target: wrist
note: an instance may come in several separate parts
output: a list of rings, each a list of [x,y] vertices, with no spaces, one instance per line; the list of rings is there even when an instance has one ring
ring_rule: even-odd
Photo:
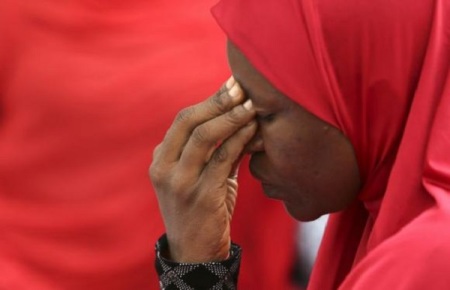
[[[198,263],[216,261],[221,261],[228,258],[231,244],[230,231],[230,227],[229,223],[223,223],[221,216],[217,217],[206,217],[202,215],[198,215],[192,218],[184,218],[185,222],[173,223],[166,225],[166,235],[168,243],[168,249],[166,254],[174,261],[185,263]]]
[[[161,254],[165,257],[175,262],[184,263],[193,263],[216,262],[226,260],[230,256],[231,242],[229,238],[225,241],[215,242],[204,242],[192,239],[188,240],[183,240],[179,242],[167,237],[168,241],[167,248]]]
[[[241,257],[241,248],[237,245],[232,243],[231,245],[229,258],[225,260],[218,262],[186,263],[179,263],[169,260],[161,254],[167,252],[168,244],[166,235],[163,235],[158,241],[155,248],[156,254],[155,265],[160,281],[161,289],[171,289],[176,286],[175,290],[181,284],[188,286],[192,289],[217,289],[221,285],[220,289],[236,289],[237,282]]]

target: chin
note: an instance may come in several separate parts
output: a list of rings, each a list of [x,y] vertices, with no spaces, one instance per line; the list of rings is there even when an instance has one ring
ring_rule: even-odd
[[[312,221],[317,219],[327,213],[319,213],[315,211],[310,209],[306,209],[296,205],[286,202],[284,202],[285,207],[288,213],[295,219],[299,221],[306,222]]]

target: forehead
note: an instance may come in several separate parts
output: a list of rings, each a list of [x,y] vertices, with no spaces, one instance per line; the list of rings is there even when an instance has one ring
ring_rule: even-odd
[[[282,94],[274,87],[260,74],[240,51],[230,42],[228,42],[227,50],[230,67],[235,78],[240,84],[246,94],[253,102],[255,106],[262,105],[273,105],[278,103],[289,102],[288,98]]]

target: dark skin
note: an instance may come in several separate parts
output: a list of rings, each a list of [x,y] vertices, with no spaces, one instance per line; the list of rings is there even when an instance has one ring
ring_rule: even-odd
[[[150,175],[156,191],[168,238],[171,259],[180,262],[202,262],[223,260],[228,256],[230,245],[230,225],[237,194],[236,170],[238,162],[244,153],[251,154],[250,170],[255,177],[261,181],[267,196],[283,201],[289,213],[298,220],[306,221],[315,219],[324,214],[344,209],[355,199],[360,187],[360,181],[357,164],[351,144],[340,131],[306,111],[301,106],[279,92],[256,70],[233,44],[228,44],[228,57],[234,77],[229,80],[218,93],[205,101],[181,111],[168,131],[164,140],[155,150]]]

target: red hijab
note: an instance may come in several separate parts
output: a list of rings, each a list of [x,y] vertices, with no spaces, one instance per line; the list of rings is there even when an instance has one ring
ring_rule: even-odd
[[[389,289],[400,285],[408,289],[425,287],[450,285],[450,276],[442,273],[450,266],[450,162],[450,89],[449,68],[450,46],[450,2],[443,0],[412,1],[308,0],[222,0],[212,11],[230,39],[268,80],[283,93],[320,118],[340,129],[349,139],[354,147],[364,185],[357,199],[352,206],[331,216],[310,283],[310,289]]]

